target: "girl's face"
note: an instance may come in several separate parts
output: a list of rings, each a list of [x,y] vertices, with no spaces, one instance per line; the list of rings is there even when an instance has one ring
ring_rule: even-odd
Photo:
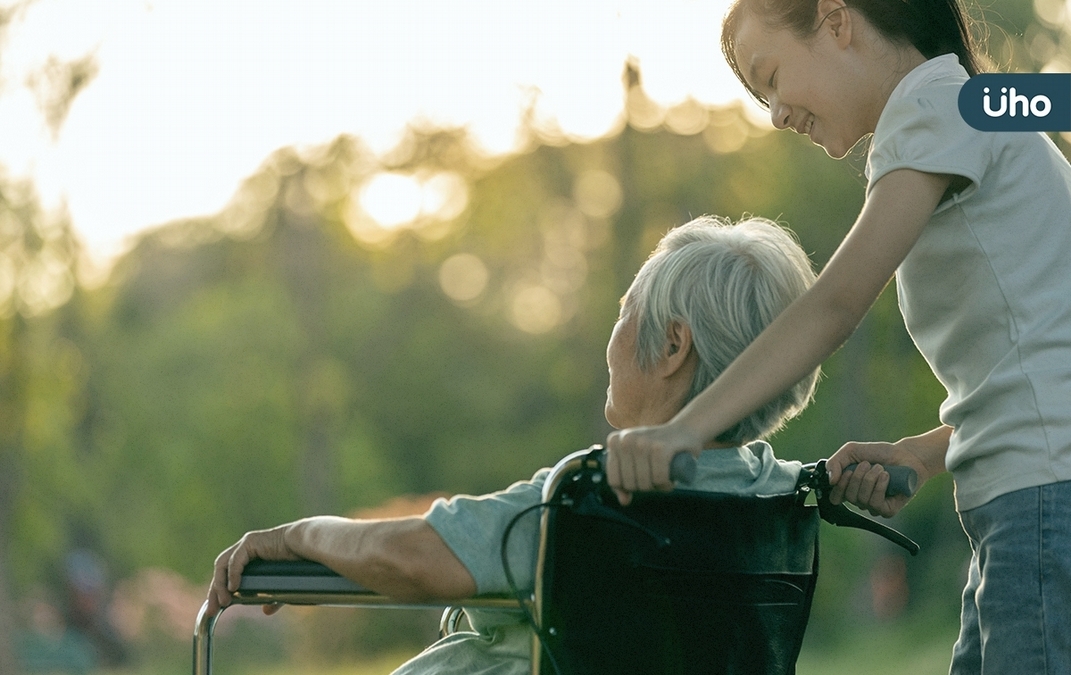
[[[842,158],[865,135],[872,132],[880,114],[880,106],[874,111],[865,94],[868,89],[867,75],[851,44],[851,29],[842,22],[823,21],[816,34],[803,39],[788,29],[771,28],[751,12],[744,12],[736,34],[736,57],[748,85],[768,100],[772,123],[779,129],[791,129],[807,136],[834,158]],[[849,10],[843,8],[835,14],[847,14]]]

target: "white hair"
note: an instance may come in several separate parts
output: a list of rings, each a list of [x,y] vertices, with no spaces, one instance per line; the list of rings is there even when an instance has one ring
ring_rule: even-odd
[[[751,217],[734,224],[728,220],[705,215],[668,232],[636,275],[622,310],[637,317],[636,358],[641,368],[648,368],[663,355],[671,322],[680,321],[690,327],[698,363],[686,402],[702,391],[755,339],[776,316],[813,284],[815,277],[811,262],[790,231],[769,220]],[[718,437],[719,441],[741,444],[770,435],[807,406],[813,395],[819,374],[818,369]]]

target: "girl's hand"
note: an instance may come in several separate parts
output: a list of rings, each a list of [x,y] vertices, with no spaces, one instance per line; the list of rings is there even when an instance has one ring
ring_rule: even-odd
[[[625,429],[611,433],[607,439],[607,454],[606,469],[608,481],[623,506],[629,503],[633,492],[656,490],[668,491],[673,489],[673,483],[670,477],[670,465],[674,457],[683,450],[698,456],[704,444],[701,439],[680,423],[669,422],[663,425]]]
[[[919,471],[907,458],[897,455],[894,444],[884,443],[847,443],[826,463],[831,485],[830,500],[834,505],[846,501],[866,510],[872,515],[894,516],[911,498],[901,495],[886,497],[890,477],[884,466],[908,466]],[[845,471],[844,467],[854,463],[859,464],[854,470]]]
[[[900,495],[887,497],[885,493],[889,483],[889,475],[883,466],[904,466],[914,469],[918,476],[918,489],[932,476],[944,471],[944,460],[952,428],[943,426],[921,435],[902,439],[894,443],[875,442],[865,443],[846,443],[827,461],[826,466],[831,486],[830,501],[835,504],[847,501],[866,510],[872,515],[894,516],[911,498]],[[845,471],[846,466],[855,463],[859,464],[854,471]]]
[[[213,576],[208,595],[208,615],[212,616],[231,603],[232,593],[238,589],[244,568],[252,559],[277,560],[296,560],[300,558],[286,546],[285,535],[290,523],[266,530],[248,532],[236,543],[222,552],[215,561]],[[263,605],[264,614],[272,614],[279,609],[279,605]]]

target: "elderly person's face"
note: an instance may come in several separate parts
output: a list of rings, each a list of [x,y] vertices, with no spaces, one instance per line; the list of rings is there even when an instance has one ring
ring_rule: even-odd
[[[646,369],[640,368],[636,351],[637,319],[631,316],[625,301],[620,317],[614,327],[607,346],[607,359],[609,382],[604,414],[608,422],[617,429],[665,423],[679,411],[690,386],[695,367],[695,355],[692,349],[690,328],[677,322],[672,326],[665,345],[658,359]]]

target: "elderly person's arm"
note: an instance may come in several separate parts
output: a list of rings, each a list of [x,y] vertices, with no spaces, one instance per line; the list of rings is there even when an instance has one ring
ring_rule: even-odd
[[[270,529],[250,532],[217,557],[208,599],[210,616],[230,604],[232,591],[237,589],[244,568],[251,559],[282,560],[307,559],[322,563],[336,572],[378,593],[402,600],[451,600],[470,597],[476,593],[476,585],[470,573],[447,546],[439,534],[420,517],[373,520],[358,520],[329,516],[321,516],[296,521]]]

